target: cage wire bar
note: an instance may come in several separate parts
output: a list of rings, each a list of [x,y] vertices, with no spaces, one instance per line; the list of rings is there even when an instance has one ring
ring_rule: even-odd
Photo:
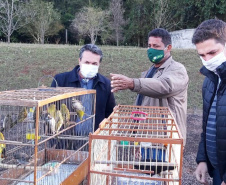
[[[39,87],[41,88],[25,89],[0,92],[0,185],[25,185],[29,184],[40,185],[60,184],[64,185],[75,185],[81,183],[88,173],[88,165],[89,133],[94,131],[96,96],[96,91],[79,88],[59,87],[55,88],[45,87]]]
[[[89,138],[89,173],[88,177],[90,185],[161,185],[181,185],[183,152],[183,139],[178,126],[170,110],[166,107],[151,107],[139,106],[119,105],[114,108],[113,113],[106,119],[102,121],[99,127]]]

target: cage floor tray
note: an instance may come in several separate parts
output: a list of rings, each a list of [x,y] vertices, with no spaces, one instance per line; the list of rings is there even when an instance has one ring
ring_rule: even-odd
[[[36,184],[39,185],[47,185],[52,184],[57,185],[64,181],[78,166],[79,165],[71,164],[61,164],[57,170],[50,175],[46,176]],[[26,177],[22,180],[29,181],[34,181],[34,173],[31,173]],[[47,163],[46,162],[45,166],[54,166],[55,161],[53,162],[51,161]],[[43,175],[42,171],[37,171],[37,178],[39,178]],[[28,184],[24,182],[20,182],[16,184],[19,185],[26,185]]]
[[[152,180],[146,180],[142,179],[132,178],[118,177],[117,180],[117,185],[163,185],[163,182]],[[136,174],[139,176],[145,176],[147,175]],[[155,175],[155,176],[152,177],[159,177]],[[116,185],[116,183],[114,184]]]

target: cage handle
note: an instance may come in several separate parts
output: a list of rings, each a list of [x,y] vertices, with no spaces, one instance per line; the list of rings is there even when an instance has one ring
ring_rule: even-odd
[[[58,84],[55,78],[51,75],[43,75],[45,76],[41,77],[38,83],[38,87],[41,87],[39,86],[41,81],[41,80],[48,77],[52,78],[55,82],[56,83],[56,87],[58,87]]]
[[[147,116],[148,114],[144,112],[140,111],[132,111],[130,118],[132,118],[134,120],[146,120],[147,118]],[[146,116],[144,117],[135,117],[134,114],[141,114]]]

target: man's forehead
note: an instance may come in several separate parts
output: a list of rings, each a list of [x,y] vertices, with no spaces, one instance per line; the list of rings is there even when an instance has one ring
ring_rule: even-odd
[[[202,42],[196,44],[196,48],[199,54],[206,54],[214,50],[218,49],[223,46],[222,44],[215,41],[215,39],[209,39],[207,40],[206,40]]]
[[[156,37],[150,36],[148,40],[148,43],[157,43],[161,44],[159,43],[164,44],[162,41],[162,38],[160,37]]]
[[[84,51],[81,59],[78,60],[81,62],[85,62],[96,63],[100,63],[100,60],[101,56],[95,53],[93,53],[90,51]]]

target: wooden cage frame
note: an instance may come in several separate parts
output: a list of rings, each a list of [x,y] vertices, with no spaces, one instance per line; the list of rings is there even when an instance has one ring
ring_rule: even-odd
[[[95,118],[96,106],[96,90],[89,90],[81,88],[63,87],[58,87],[54,88],[50,87],[39,87],[41,88],[22,89],[18,90],[4,91],[0,92],[0,105],[19,106],[35,107],[36,109],[36,123],[34,144],[21,143],[21,145],[34,146],[34,181],[29,183],[36,185],[41,178],[37,179],[37,173],[38,165],[41,161],[37,161],[38,155],[44,158],[44,155],[51,155],[54,159],[54,154],[56,149],[46,149],[38,152],[38,146],[43,143],[49,139],[44,139],[42,142],[38,141],[39,129],[39,107],[43,106],[56,101],[77,96],[89,94],[94,94],[94,113],[91,117]],[[62,156],[66,157],[66,159],[70,161],[79,160],[84,160],[73,173],[64,180],[61,184],[64,185],[77,185],[81,183],[87,176],[88,172],[88,151],[85,158],[81,158],[81,151],[75,152],[71,150],[65,150],[60,152]],[[7,184],[13,180],[17,181],[18,179],[23,173],[25,169],[23,168],[18,168],[16,169],[11,169],[13,173],[4,174],[0,179],[3,184]],[[55,134],[52,138],[73,127],[79,123],[74,122],[73,121],[74,125],[73,125],[61,131],[57,134]],[[5,140],[0,140],[0,144],[10,144],[10,142]],[[89,140],[83,147],[86,145],[88,146]]]
[[[92,142],[95,140],[108,140],[108,145],[107,156],[109,161],[111,157],[111,150],[110,152],[111,144],[111,140],[120,141],[125,140],[131,142],[142,142],[159,143],[163,144],[167,143],[171,146],[174,144],[178,144],[180,147],[180,152],[181,156],[178,162],[180,167],[179,172],[179,179],[175,180],[180,185],[182,184],[182,172],[183,150],[183,138],[177,123],[176,122],[172,113],[167,107],[159,107],[137,106],[119,105],[114,108],[113,113],[106,119],[103,120],[96,131],[92,134],[90,134],[89,139],[89,167],[88,180],[90,185],[98,185],[96,184],[90,184],[90,178],[91,174],[105,175],[107,179],[111,176],[117,177],[134,178],[138,178],[135,176],[131,176],[127,175],[103,171],[96,171],[92,169]],[[125,122],[117,123],[112,120],[121,118],[130,119],[132,118],[135,119],[133,116],[133,112],[139,112],[140,109],[148,110],[152,109],[158,117],[150,118],[156,120],[154,119],[170,120],[170,126],[175,130],[153,130],[157,132],[159,131],[164,132],[170,132],[171,137],[169,138],[135,137],[131,137],[130,135],[124,136],[126,135],[114,135],[113,132],[128,131],[134,131],[141,132],[146,130],[138,128],[135,129],[127,128],[112,127],[113,124],[120,124],[124,125],[129,124]],[[168,179],[144,177],[139,177],[139,179],[150,180],[163,181],[168,183],[174,180]],[[139,170],[129,169],[123,169],[119,167],[118,170],[124,171],[139,172]],[[144,116],[145,117],[137,118],[137,120],[146,120],[145,116],[150,116],[151,112],[150,114],[147,110],[147,115],[146,112]],[[160,118],[164,114],[169,115],[169,118]],[[173,133],[178,134],[178,138],[172,138]],[[146,125],[149,123],[141,122],[140,125]],[[109,134],[103,135],[100,133],[104,131]],[[133,125],[139,124],[137,122],[129,123]],[[124,111],[122,116],[119,115]],[[108,185],[108,180],[106,180],[107,184]]]

